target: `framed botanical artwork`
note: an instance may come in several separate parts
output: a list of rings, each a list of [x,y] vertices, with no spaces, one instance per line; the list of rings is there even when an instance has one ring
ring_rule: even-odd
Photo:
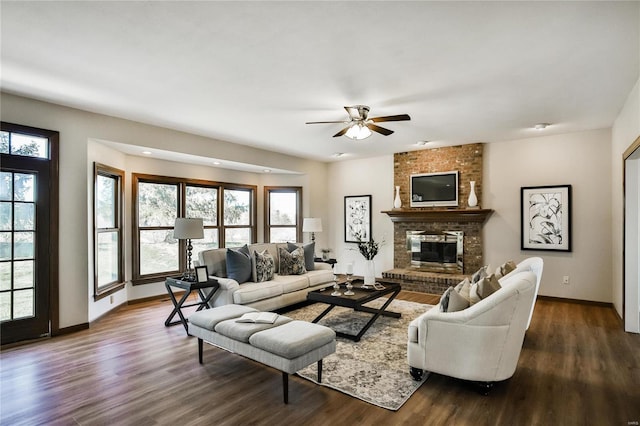
[[[368,242],[371,237],[371,223],[372,219],[371,202],[371,195],[362,195],[358,196],[344,196],[344,213],[345,235],[345,242],[357,243],[360,242]]]
[[[571,204],[572,190],[571,185],[557,185],[553,186],[521,187],[521,250],[538,250],[571,251]]]
[[[202,266],[198,266],[195,268],[196,276],[196,281],[199,283],[208,282],[208,270],[206,265]]]

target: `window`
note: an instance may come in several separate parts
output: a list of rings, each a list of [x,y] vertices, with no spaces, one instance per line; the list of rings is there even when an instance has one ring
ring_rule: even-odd
[[[94,163],[94,299],[98,300],[124,287],[123,252],[123,195],[124,171],[97,163]]]
[[[302,187],[265,187],[265,241],[270,242],[289,242],[301,241],[302,237],[301,229],[302,221],[301,215]]]
[[[256,231],[255,216],[256,186],[221,183],[198,180],[137,174],[133,174],[134,221],[133,226],[133,285],[157,281],[171,275],[177,275],[186,268],[185,241],[173,239],[173,229],[176,217],[186,217],[203,218],[204,232],[204,239],[192,240],[193,258],[197,259],[197,255],[202,250],[221,247],[232,247],[251,243],[255,241]]]

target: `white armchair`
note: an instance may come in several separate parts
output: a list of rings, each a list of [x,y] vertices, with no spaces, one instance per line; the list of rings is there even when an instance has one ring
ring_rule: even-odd
[[[527,327],[530,320],[542,270],[542,258],[532,258],[524,261],[517,265],[517,269],[500,280],[501,288],[494,293],[462,311],[446,313],[437,305],[411,322],[408,331],[407,356],[411,374],[418,381],[421,377],[424,370],[469,381],[482,382],[486,394],[493,382],[508,379],[514,374],[518,361]]]

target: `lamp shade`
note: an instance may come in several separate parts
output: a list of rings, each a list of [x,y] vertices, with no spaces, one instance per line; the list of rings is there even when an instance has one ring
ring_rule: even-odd
[[[320,218],[304,218],[302,231],[305,232],[322,232],[322,222]]]
[[[176,218],[174,228],[174,238],[179,239],[200,239],[204,238],[203,223],[203,218]]]

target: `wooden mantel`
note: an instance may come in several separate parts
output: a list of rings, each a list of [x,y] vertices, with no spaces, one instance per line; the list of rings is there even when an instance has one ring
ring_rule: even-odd
[[[392,222],[458,222],[462,223],[467,222],[476,222],[483,223],[492,213],[493,209],[428,209],[421,210],[411,209],[395,209],[380,212],[386,214],[391,218]]]

